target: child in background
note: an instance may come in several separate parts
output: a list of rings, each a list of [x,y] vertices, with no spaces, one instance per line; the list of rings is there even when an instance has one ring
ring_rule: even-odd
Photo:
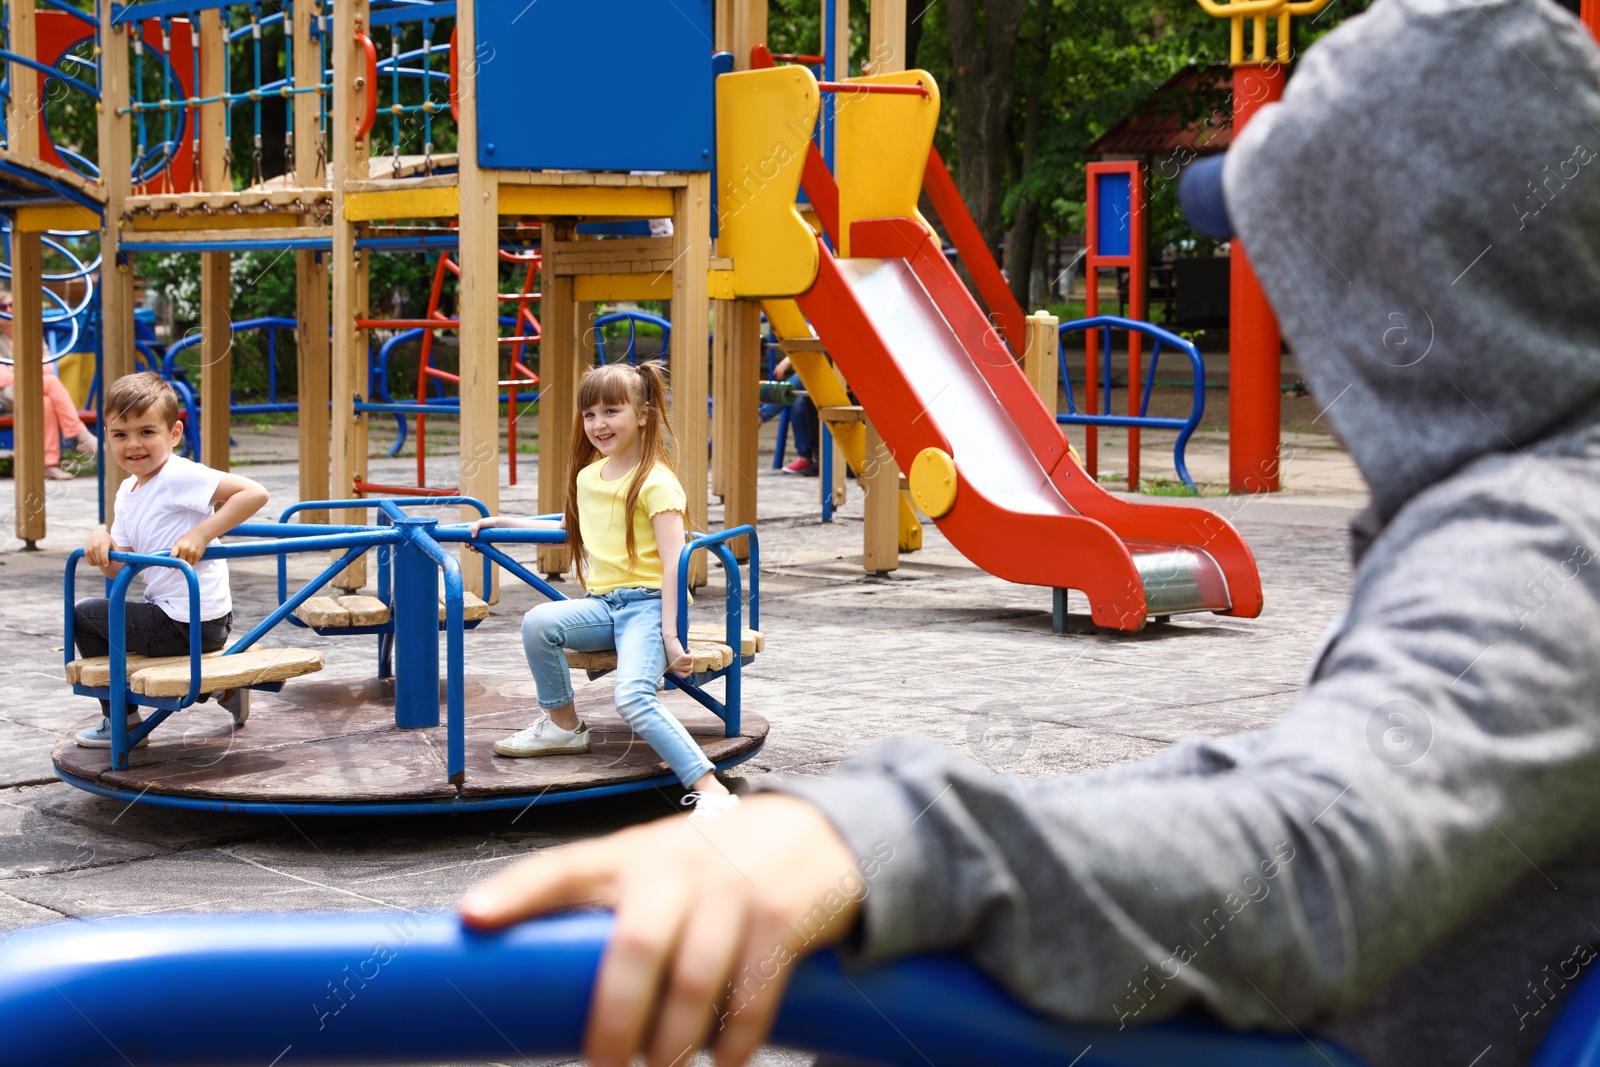
[[[44,445],[45,473],[47,478],[54,480],[70,480],[76,475],[61,466],[61,442],[63,435],[73,439],[75,449],[83,456],[92,457],[98,453],[98,440],[82,420],[76,404],[59,378],[47,366],[43,379]],[[13,333],[13,297],[8,289],[0,286],[0,413],[10,414],[14,406]]]
[[[523,646],[535,681],[541,713],[528,727],[494,744],[495,753],[512,758],[588,752],[589,732],[575,711],[565,650],[617,650],[616,706],[627,724],[661,756],[689,792],[683,801],[696,804],[696,814],[718,811],[737,802],[715,777],[713,764],[655,694],[665,671],[688,672],[693,659],[676,635],[677,574],[675,564],[685,543],[685,492],[673,472],[672,433],[666,410],[666,383],[661,363],[653,361],[630,366],[620,364],[591,368],[580,381],[578,405],[581,417],[573,432],[564,518],[554,523],[503,516],[483,518],[471,525],[474,538],[485,527],[566,529],[586,598],[540,604],[526,614],[522,628]]]
[[[85,558],[108,578],[117,576],[124,564],[108,559],[111,551],[153,553],[169,549],[172,557],[189,563],[195,571],[200,589],[200,619],[190,619],[188,585],[179,569],[153,566],[142,571],[146,603],[126,603],[126,652],[152,656],[188,655],[191,625],[200,624],[202,652],[222,649],[231,629],[232,607],[226,561],[200,559],[215,540],[252,516],[267,502],[268,493],[260,484],[238,475],[217,471],[173,454],[183,434],[176,395],[169,383],[153,372],[143,372],[118,378],[107,391],[104,405],[107,443],[117,463],[130,474],[117,491],[112,529],[98,528],[86,544]],[[75,637],[81,657],[106,656],[110,649],[109,600],[91,597],[75,604]],[[110,748],[109,702],[101,701],[104,712],[100,725],[77,734],[78,746]],[[248,715],[242,688],[215,694],[240,726]],[[142,721],[137,711],[129,710],[127,721],[130,729]]]

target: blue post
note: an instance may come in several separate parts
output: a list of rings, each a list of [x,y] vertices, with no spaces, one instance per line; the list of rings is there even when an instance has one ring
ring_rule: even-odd
[[[394,596],[392,608],[395,643],[395,722],[399,728],[438,727],[440,719],[438,688],[440,672],[438,637],[438,570],[434,561],[408,534],[413,530],[428,530],[437,525],[436,519],[406,517],[394,521],[409,536],[391,548],[393,555],[392,577]]]

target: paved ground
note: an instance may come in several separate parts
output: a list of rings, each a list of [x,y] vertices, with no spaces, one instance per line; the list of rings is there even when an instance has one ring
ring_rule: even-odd
[[[814,480],[762,470],[762,616],[768,649],[746,676],[746,700],[772,722],[771,740],[742,773],[825,774],[852,752],[889,735],[916,732],[958,749],[1001,773],[1036,776],[1069,774],[1147,755],[1186,735],[1221,735],[1269,723],[1288,708],[1314,643],[1348,592],[1345,523],[1364,495],[1348,460],[1322,435],[1300,434],[1286,442],[1285,493],[1273,498],[1206,497],[1196,503],[1232,518],[1255,548],[1266,590],[1266,610],[1255,621],[1191,615],[1133,636],[1101,633],[1089,626],[1081,597],[1070,634],[1051,633],[1049,591],[1005,584],[970,566],[930,525],[924,547],[888,578],[860,571],[860,499],[856,492],[833,524],[817,522]],[[506,814],[406,820],[326,820],[195,815],[101,800],[55,781],[48,752],[60,734],[95,711],[66,690],[60,675],[62,563],[96,518],[91,479],[54,486],[44,551],[25,554],[14,539],[0,546],[0,933],[32,924],[174,910],[447,909],[465,887],[520,854],[669,813],[677,805],[675,792]],[[470,671],[521,671],[517,624],[534,595],[517,586],[467,642]],[[238,616],[258,619],[273,598],[270,566],[253,562],[233,566]],[[293,466],[255,462],[242,469],[272,489],[272,513],[294,500]],[[1225,482],[1225,442],[1202,435],[1191,449],[1191,465],[1203,481]],[[330,642],[329,674],[371,671],[370,641]],[[280,434],[241,435],[240,454],[265,459],[284,453]],[[503,497],[506,510],[532,510],[533,456],[524,456],[521,484]],[[399,460],[374,463],[374,475],[399,481],[414,464]],[[769,1049],[764,1064],[805,1064],[810,1058]],[[1151,442],[1146,453],[1146,473],[1170,463]],[[0,481],[0,515],[12,510],[12,486]],[[450,463],[438,463],[438,481],[450,481]]]

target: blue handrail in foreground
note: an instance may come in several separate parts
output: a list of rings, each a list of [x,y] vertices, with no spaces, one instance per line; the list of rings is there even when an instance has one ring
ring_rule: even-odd
[[[1103,412],[1079,414],[1066,367],[1064,346],[1058,344],[1060,379],[1066,394],[1069,413],[1055,415],[1059,424],[1106,426],[1142,429],[1178,430],[1174,451],[1176,473],[1187,487],[1198,494],[1198,489],[1187,467],[1185,455],[1187,443],[1203,418],[1205,403],[1205,372],[1202,357],[1193,343],[1151,323],[1113,315],[1101,315],[1060,324],[1058,338],[1084,330],[1102,329],[1103,386]],[[1121,416],[1110,414],[1112,335],[1114,328],[1150,336],[1155,341],[1137,416]],[[1184,352],[1189,358],[1193,374],[1193,401],[1190,415],[1184,419],[1152,417],[1147,414],[1163,343]],[[1135,383],[1129,382],[1130,392]]]
[[[531,1057],[575,1055],[580,1049],[594,980],[614,923],[609,913],[576,913],[528,922],[494,935],[466,930],[455,915],[395,910],[375,913],[198,915],[71,922],[19,930],[0,949],[0,1062],[24,1067],[97,1067],[126,1059],[143,1067],[183,1064],[522,1062]],[[1141,1067],[1358,1067],[1357,1061],[1328,1043],[1295,1036],[1241,1034],[1198,1022],[1170,1022],[1121,1030],[1056,1023],[1025,1009],[964,960],[951,956],[913,958],[863,972],[845,972],[829,952],[795,964],[771,1038],[776,1043],[907,1067],[988,1067]],[[754,989],[771,975],[734,975],[735,989]]]

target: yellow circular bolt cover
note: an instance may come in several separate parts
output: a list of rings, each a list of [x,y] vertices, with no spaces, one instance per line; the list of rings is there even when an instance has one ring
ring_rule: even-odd
[[[918,508],[931,518],[938,519],[947,514],[954,505],[957,489],[957,473],[952,457],[938,447],[928,447],[919,452],[912,463],[908,481],[912,497]]]

